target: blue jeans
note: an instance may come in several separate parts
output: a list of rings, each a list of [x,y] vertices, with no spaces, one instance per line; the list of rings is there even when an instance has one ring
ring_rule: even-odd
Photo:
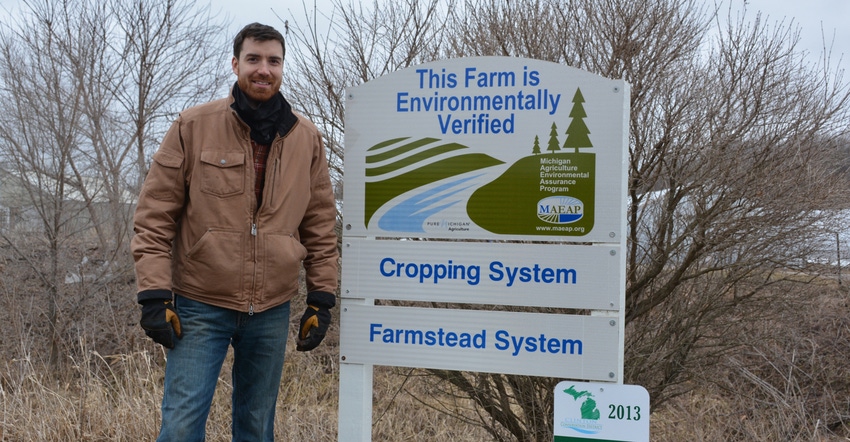
[[[157,442],[178,442],[201,441],[205,440],[205,428],[218,377],[229,346],[234,347],[234,358],[232,370],[232,441],[245,441],[270,442],[274,440],[274,414],[284,361],[291,305],[287,303],[253,315],[216,307],[176,295],[175,304],[182,326],[183,338],[175,340],[175,347],[168,351],[162,407],[162,425]]]

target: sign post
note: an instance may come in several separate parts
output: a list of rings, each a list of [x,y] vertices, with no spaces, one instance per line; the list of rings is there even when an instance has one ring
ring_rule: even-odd
[[[371,440],[371,365],[387,365],[559,377],[622,384],[625,262],[626,155],[629,85],[555,63],[511,57],[476,57],[438,61],[408,68],[347,90],[346,97],[344,227],[342,265],[339,434],[352,441]],[[480,309],[427,308],[375,305],[376,300],[470,304]],[[493,310],[492,306],[547,307],[591,312],[587,314],[523,313]]]

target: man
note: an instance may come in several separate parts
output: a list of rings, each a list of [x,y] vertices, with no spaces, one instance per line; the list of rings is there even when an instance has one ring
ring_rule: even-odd
[[[295,114],[280,92],[285,48],[283,36],[272,27],[254,23],[243,28],[234,39],[232,69],[237,79],[229,97],[185,110],[171,126],[153,160],[140,195],[134,219],[135,234],[131,243],[137,276],[138,301],[142,306],[141,325],[150,338],[168,348],[159,441],[204,441],[206,423],[218,375],[229,346],[234,347],[232,413],[233,440],[272,441],[275,406],[283,366],[289,319],[289,302],[298,292],[300,266],[305,267],[308,307],[301,320],[297,350],[310,351],[322,341],[331,320],[329,309],[335,306],[338,264],[337,240],[334,232],[335,206],[321,134],[305,117]]]

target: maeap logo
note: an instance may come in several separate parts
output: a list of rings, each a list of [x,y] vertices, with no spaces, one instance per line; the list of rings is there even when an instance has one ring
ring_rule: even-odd
[[[584,215],[584,203],[580,200],[576,198],[567,196],[552,196],[540,200],[537,204],[537,215],[540,220],[552,224],[568,224],[580,220]]]

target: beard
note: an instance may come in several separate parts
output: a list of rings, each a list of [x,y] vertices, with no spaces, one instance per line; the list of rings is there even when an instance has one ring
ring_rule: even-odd
[[[250,100],[259,103],[267,101],[280,91],[281,81],[270,78],[239,78],[237,82],[238,86]],[[254,82],[265,83],[265,87],[257,84]]]

